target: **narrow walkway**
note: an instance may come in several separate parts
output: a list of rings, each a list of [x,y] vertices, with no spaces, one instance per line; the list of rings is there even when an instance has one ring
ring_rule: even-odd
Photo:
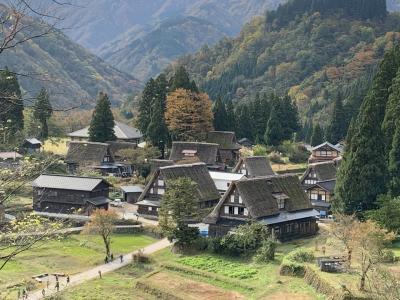
[[[82,283],[92,279],[99,278],[99,272],[100,270],[102,275],[119,269],[131,263],[132,261],[132,255],[137,253],[139,251],[134,251],[123,256],[123,262],[121,263],[119,257],[116,257],[114,261],[110,263],[101,265],[89,270],[79,273],[70,276],[70,283],[66,286],[66,279],[60,279],[60,292],[72,286],[76,286]],[[168,247],[172,244],[166,239],[163,239],[146,247],[142,249],[144,254],[148,255]],[[28,298],[26,298],[30,300],[45,299],[42,295],[42,289],[28,294]],[[57,293],[53,282],[51,287],[45,289],[45,297],[50,296]]]

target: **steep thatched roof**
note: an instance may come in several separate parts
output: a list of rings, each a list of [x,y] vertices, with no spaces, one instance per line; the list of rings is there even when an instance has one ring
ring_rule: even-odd
[[[233,170],[234,173],[241,172],[239,171],[242,169],[243,163],[248,173],[248,177],[252,177],[269,176],[275,175],[274,171],[273,171],[269,161],[266,156],[251,156],[253,157],[249,157],[241,158],[238,163]]]
[[[69,143],[68,150],[65,161],[68,163],[73,163],[83,165],[87,165],[100,164],[103,162],[103,158],[107,155],[108,151],[109,145],[105,143],[87,142],[77,142],[73,141]]]
[[[176,162],[185,161],[185,159],[191,159],[192,163],[193,156],[197,157],[200,162],[204,162],[208,165],[212,165],[216,163],[217,157],[218,148],[218,144],[207,143],[191,142],[173,142],[170,156],[170,160]],[[188,151],[194,151],[192,158],[184,154]]]
[[[327,161],[329,162],[325,162],[310,164],[307,169],[303,175],[301,179],[301,183],[307,177],[309,173],[313,171],[315,172],[317,177],[316,178],[317,181],[324,181],[331,180],[336,178],[337,168],[338,164],[334,161]]]
[[[306,194],[302,189],[298,178],[294,175],[277,175],[275,176],[270,176],[254,178],[248,178],[237,181],[233,183],[210,215],[206,217],[205,222],[210,224],[214,224],[218,222],[221,210],[225,202],[228,201],[231,194],[236,188],[249,212],[249,216],[254,219],[258,219],[271,216],[277,215],[282,212],[278,207],[277,198],[285,199],[285,211],[290,212],[295,212],[313,208]]]
[[[150,162],[150,168],[151,168],[150,172],[153,173],[159,169],[161,167],[169,166],[174,165],[174,161],[170,160],[158,159],[151,159]]]
[[[212,131],[207,134],[207,142],[210,143],[214,143],[219,145],[219,149],[224,150],[236,150],[240,149],[240,145],[238,143],[237,145],[236,137],[234,132],[222,131]]]
[[[152,176],[138,200],[139,201],[144,200],[155,182],[160,175],[165,181],[168,189],[168,181],[180,178],[188,178],[197,184],[197,188],[199,199],[201,202],[220,199],[219,193],[216,187],[214,182],[211,177],[207,168],[206,164],[202,163],[195,163],[197,164],[177,165],[170,166],[164,167],[160,167]]]
[[[109,143],[109,147],[110,151],[115,155],[113,156],[117,156],[118,151],[128,149],[136,149],[137,147],[138,146],[134,143],[126,142],[115,141],[107,142],[108,145]]]
[[[313,188],[317,187],[321,188],[326,191],[330,193],[333,193],[336,185],[336,179],[331,179],[333,180],[321,181],[320,181],[313,185],[307,188],[307,190],[313,189]]]

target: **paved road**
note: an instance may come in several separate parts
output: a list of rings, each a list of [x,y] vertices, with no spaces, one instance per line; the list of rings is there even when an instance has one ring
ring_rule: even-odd
[[[101,265],[89,270],[70,276],[70,282],[67,287],[65,278],[60,280],[60,292],[72,286],[75,286],[92,279],[99,278],[99,270],[103,274],[117,270],[131,263],[132,259],[132,255],[137,253],[139,251],[135,251],[124,255],[122,264],[118,256],[113,262],[106,264]],[[151,254],[158,251],[163,249],[171,245],[171,244],[167,239],[163,239],[146,247],[142,249],[144,254]],[[29,294],[27,299],[31,300],[44,299],[42,295],[42,290],[38,290]],[[45,289],[45,295],[48,296],[56,294],[57,292],[53,282],[50,287]]]

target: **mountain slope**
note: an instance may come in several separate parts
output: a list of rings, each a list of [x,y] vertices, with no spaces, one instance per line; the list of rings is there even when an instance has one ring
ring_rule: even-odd
[[[51,101],[59,107],[66,107],[82,103],[86,106],[90,106],[100,91],[106,91],[113,102],[120,102],[129,93],[141,87],[140,82],[133,77],[117,70],[72,41],[60,32],[55,32],[43,37],[26,42],[11,50],[7,50],[0,55],[0,67],[7,67],[14,72],[23,75],[18,77],[26,99],[36,96],[41,87],[47,88],[50,94]],[[34,26],[28,30],[35,28],[39,31],[37,21],[30,20]],[[21,33],[18,39],[23,39],[25,33]]]
[[[290,5],[285,5],[276,13],[268,14],[268,17],[258,17],[244,27],[238,38],[222,40],[215,47],[203,49],[197,53],[180,59],[179,63],[185,65],[193,77],[213,99],[220,96],[227,100],[231,99],[237,102],[245,102],[253,99],[258,92],[283,94],[287,92],[295,98],[303,117],[313,115],[318,120],[326,123],[334,96],[339,91],[346,93],[356,83],[357,79],[371,72],[387,48],[400,39],[400,16],[392,14],[385,18],[379,15],[369,20],[348,16],[352,13],[339,7],[327,13],[330,9],[322,6],[321,11],[310,11],[305,7],[294,16]],[[294,0],[298,8],[303,3],[311,3],[303,0]],[[351,2],[358,3],[363,0],[347,0],[346,5]],[[355,9],[358,15],[360,10],[349,5],[349,9]],[[372,8],[378,13],[382,9]],[[383,4],[378,0],[374,0],[379,5]]]

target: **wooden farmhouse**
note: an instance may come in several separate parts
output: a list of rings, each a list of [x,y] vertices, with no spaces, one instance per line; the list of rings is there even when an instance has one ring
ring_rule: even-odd
[[[176,164],[188,164],[201,162],[206,164],[208,168],[213,170],[224,169],[224,167],[217,164],[217,160],[218,150],[219,145],[214,143],[188,142],[173,142],[170,155],[169,160],[172,161]]]
[[[328,142],[326,142],[313,148],[311,150],[312,153],[309,159],[309,163],[315,163],[322,162],[331,161],[340,157],[342,153],[342,147],[335,146]]]
[[[140,186],[136,185],[131,185],[133,186],[121,186],[122,197],[123,201],[130,203],[136,203],[143,192],[144,189]]]
[[[219,144],[218,149],[217,162],[223,164],[230,166],[234,166],[237,162],[239,158],[239,151],[241,147],[237,142],[235,132],[219,131],[212,131],[207,134],[207,143]]]
[[[19,167],[20,164],[19,163],[23,156],[17,152],[13,151],[9,152],[0,152],[0,168],[9,168],[14,169],[18,167]]]
[[[33,210],[40,211],[65,214],[80,213],[89,215],[94,209],[108,209],[109,201],[108,197],[109,193],[110,184],[102,178],[55,175],[42,175],[32,182],[33,190]]]
[[[22,145],[23,150],[24,148],[25,153],[31,154],[36,152],[40,152],[40,150],[42,146],[42,142],[35,138],[28,138],[30,139],[25,139]]]
[[[121,122],[115,121],[114,132],[118,142],[128,142],[138,144],[140,143],[143,137],[142,133],[137,129]],[[80,141],[89,142],[89,126],[84,128],[68,134],[72,141]]]
[[[334,191],[336,183],[336,175],[340,160],[339,160],[325,162],[312,164],[310,164],[301,179],[301,184],[306,192],[311,202],[315,209],[319,211],[322,217],[327,216],[330,210],[331,205],[330,203],[334,196]]]
[[[197,187],[199,202],[199,209],[212,207],[218,203],[220,195],[210,175],[206,163],[196,163],[192,164],[186,164],[161,167],[152,174],[150,179],[143,192],[139,198],[137,203],[138,207],[138,212],[141,216],[149,218],[157,218],[161,199],[165,192],[168,188],[167,184],[168,180],[172,180],[180,178],[188,178],[197,183]]]
[[[240,159],[238,163],[233,170],[234,173],[242,174],[248,177],[271,176],[276,174],[273,171],[269,161],[266,156],[255,156],[251,157],[244,157]]]
[[[85,142],[69,142],[68,150],[65,161],[67,165],[67,170],[70,174],[74,174],[82,169],[90,169],[99,171],[101,174],[106,175],[111,174],[117,176],[130,176],[133,172],[133,167],[128,163],[121,161],[118,155],[118,151],[122,149],[135,149],[136,145],[137,144],[124,142],[123,143],[115,142],[107,143]]]
[[[239,225],[244,224],[250,220],[261,222],[270,228],[274,236],[280,240],[285,240],[313,235],[317,232],[318,227],[316,223],[316,216],[320,214],[313,208],[306,194],[302,189],[298,178],[294,175],[275,175],[271,176],[252,178],[245,178],[232,183],[228,190],[211,213],[204,219],[204,223],[209,224],[209,236],[221,236],[226,234]]]

